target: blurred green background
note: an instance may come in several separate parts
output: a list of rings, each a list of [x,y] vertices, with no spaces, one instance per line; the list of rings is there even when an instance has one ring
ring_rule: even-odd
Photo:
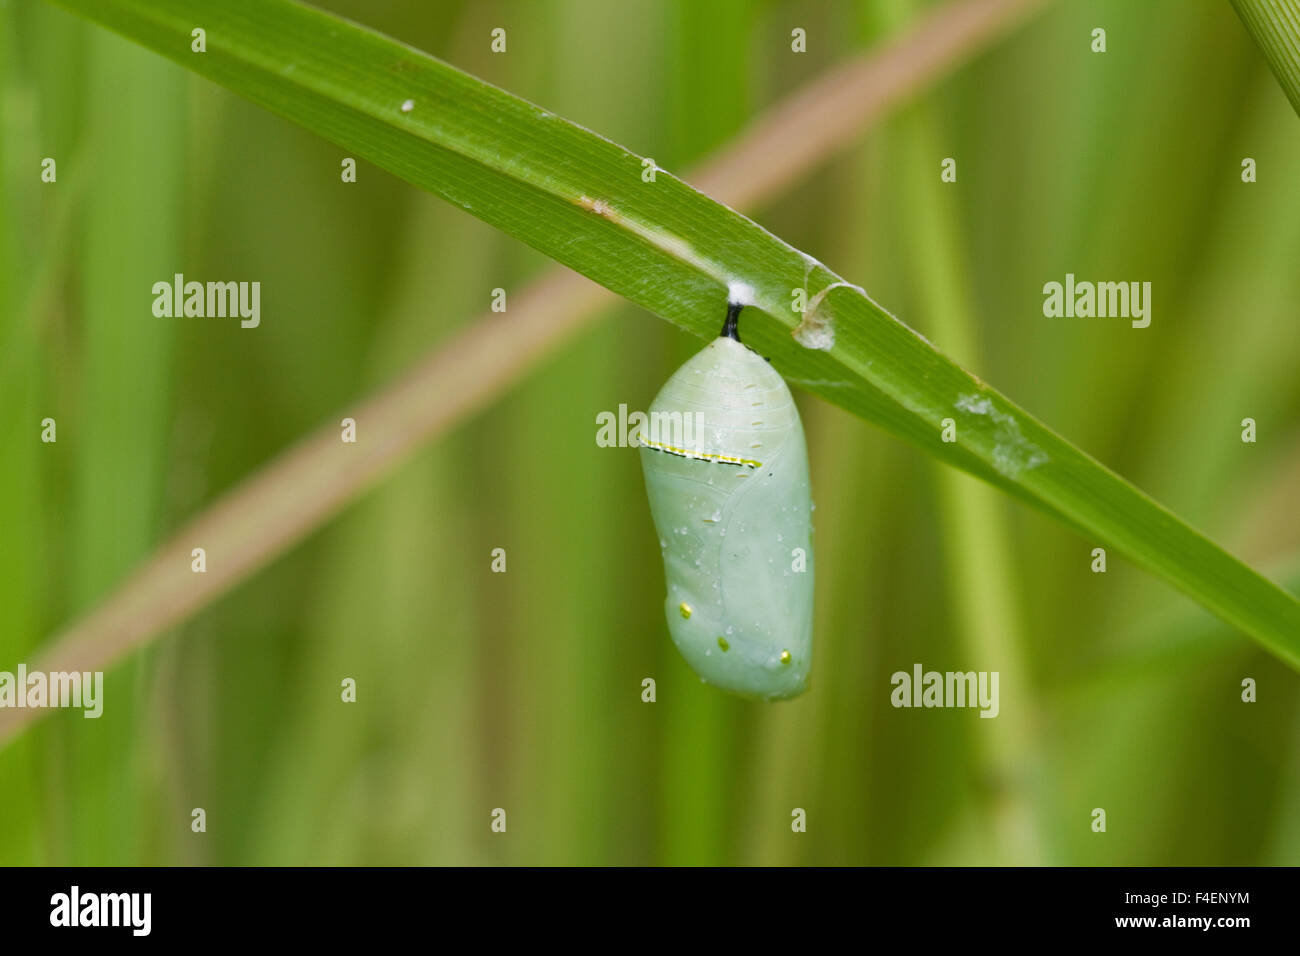
[[[817,625],[812,691],[790,704],[745,703],[702,685],[672,648],[662,616],[663,576],[636,452],[594,444],[599,411],[646,407],[664,379],[701,344],[645,312],[621,306],[481,414],[434,443],[284,557],[107,674],[104,717],[57,712],[0,751],[0,862],[94,864],[993,863],[1236,864],[1300,862],[1300,678],[1116,555],[1093,575],[1090,542],[802,393],[816,501]],[[356,185],[339,182],[342,151],[145,51],[35,0],[0,1],[0,669],[13,670],[59,627],[100,600],[171,531],[307,431],[333,421],[488,308],[492,288],[517,289],[549,265],[541,255],[363,162]],[[1005,393],[1239,555],[1295,588],[1300,541],[1300,335],[1300,124],[1226,1],[1059,2],[877,127],[754,218],[853,281]],[[477,3],[332,0],[320,5],[391,34],[681,171],[716,148],[788,91],[909,25],[924,3],[545,0]],[[889,674],[920,662],[928,669],[1000,671],[1002,714],[891,708]],[[1043,317],[1041,287],[1069,272],[1081,279],[1152,281],[1153,323]],[[196,280],[260,280],[263,322],[153,317],[151,285],[178,272]],[[508,54],[489,53],[489,30],[507,27]],[[958,159],[958,184],[939,183],[940,159]],[[44,417],[58,419],[58,444],[39,442]],[[39,181],[44,156],[57,158],[58,184]],[[1257,445],[1239,441],[1245,416],[1260,423]],[[789,52],[793,27],[807,29],[808,53]],[[1258,703],[1240,702],[1242,678],[1258,681]],[[489,573],[495,547],[507,549],[508,573]],[[357,679],[358,702],[340,702],[342,678]],[[1258,161],[1258,183],[1240,181],[1244,156]],[[1089,51],[1095,26],[1107,29],[1107,53]],[[207,833],[190,832],[193,807],[207,810]],[[489,831],[495,807],[507,809],[507,834]],[[657,703],[641,702],[642,678],[656,678]],[[790,831],[793,808],[807,810],[807,833]],[[1107,811],[1107,833],[1091,832],[1095,807]]]

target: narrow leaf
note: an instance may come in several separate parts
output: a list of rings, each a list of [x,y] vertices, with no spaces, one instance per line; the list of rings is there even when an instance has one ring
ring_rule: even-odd
[[[1273,72],[1295,111],[1300,115],[1300,5],[1294,0],[1232,0],[1233,6],[1267,60]]]

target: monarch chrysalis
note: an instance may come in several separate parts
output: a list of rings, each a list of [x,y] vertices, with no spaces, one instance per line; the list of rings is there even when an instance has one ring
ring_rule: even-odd
[[[661,542],[667,583],[666,610],[669,630],[679,651],[705,681],[744,696],[771,699],[794,697],[806,689],[811,665],[813,586],[811,499],[808,463],[801,421],[787,384],[768,362],[740,342],[737,325],[744,297],[733,291],[722,333],[669,379],[651,404],[649,423],[699,423],[694,435],[640,433],[641,455],[652,516]]]

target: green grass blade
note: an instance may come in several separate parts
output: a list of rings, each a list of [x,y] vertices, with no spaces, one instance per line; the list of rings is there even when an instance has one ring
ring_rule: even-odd
[[[1264,55],[1293,108],[1300,114],[1300,5],[1294,0],[1232,0],[1233,7]]]
[[[716,336],[728,283],[740,280],[754,288],[756,307],[746,311],[742,324],[745,341],[770,359],[787,378],[1069,524],[1096,544],[1109,546],[1173,584],[1295,666],[1300,666],[1300,602],[1213,544],[1158,504],[961,368],[827,267],[662,170],[646,182],[642,157],[404,45],[325,13],[284,0],[228,0],[218,5],[192,0],[60,0],[63,6],[108,26],[442,197],[644,307],[701,336]],[[807,289],[821,331],[834,330],[834,344],[826,350],[802,347],[791,335],[801,318],[791,309],[793,289]],[[957,423],[958,442],[945,444],[939,437],[945,418]],[[206,53],[191,52],[192,30],[206,30]]]

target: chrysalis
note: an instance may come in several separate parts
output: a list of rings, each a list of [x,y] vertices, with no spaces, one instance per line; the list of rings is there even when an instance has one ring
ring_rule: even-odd
[[[721,335],[681,367],[660,390],[638,435],[652,516],[661,542],[667,583],[666,613],[671,637],[686,660],[705,681],[740,695],[771,700],[796,696],[808,687],[812,647],[813,572],[810,480],[804,437],[796,406],[785,382],[768,362],[740,342],[737,326],[743,302],[733,291]]]

